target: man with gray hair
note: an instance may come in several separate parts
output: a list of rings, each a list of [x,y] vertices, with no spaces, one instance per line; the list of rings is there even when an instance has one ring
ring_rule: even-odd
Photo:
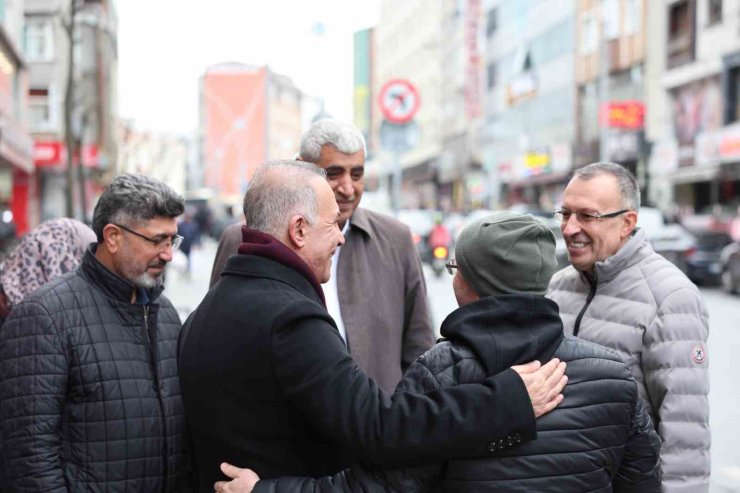
[[[653,250],[643,230],[636,227],[640,203],[640,192],[634,176],[620,165],[609,163],[594,163],[577,171],[564,192],[562,208],[553,212],[560,221],[571,264],[553,277],[547,295],[559,304],[566,331],[579,337],[618,350],[637,381],[640,394],[649,404],[648,409],[663,443],[661,454],[662,492],[708,492],[710,471],[710,439],[708,398],[709,384],[707,347],[708,313],[698,290],[679,269]]]
[[[428,306],[426,286],[420,262],[408,228],[393,218],[358,207],[364,190],[365,139],[355,126],[330,119],[315,122],[302,137],[299,160],[313,163],[324,169],[340,211],[338,224],[347,242],[336,250],[332,265],[332,277],[323,287],[328,309],[357,364],[387,392],[393,392],[405,369],[421,354],[432,346],[434,340]],[[226,229],[220,241],[211,279],[211,286],[218,282],[227,259],[234,254],[241,240],[240,224]],[[373,303],[367,302],[370,288],[373,293]]]
[[[180,492],[185,474],[183,449],[185,420],[176,367],[176,346],[181,324],[175,308],[161,293],[165,268],[182,239],[177,234],[176,218],[184,211],[184,199],[161,181],[139,175],[123,175],[115,178],[101,195],[93,213],[93,229],[98,241],[89,246],[78,269],[43,286],[14,307],[0,334],[0,457],[2,468],[1,491],[133,491]]]
[[[353,361],[333,319],[329,316],[320,284],[329,279],[334,251],[345,242],[337,224],[342,214],[321,168],[292,160],[264,164],[255,174],[243,202],[248,225],[242,228],[243,242],[227,263],[221,279],[184,325],[181,341],[179,372],[198,477],[197,491],[212,492],[222,462],[247,464],[265,478],[286,475],[315,476],[337,472],[354,460],[386,465],[398,465],[458,457],[483,457],[505,446],[534,439],[535,418],[553,409],[562,399],[564,364],[554,358],[541,367],[536,363],[505,369],[475,384],[417,394],[400,392],[391,399]]]

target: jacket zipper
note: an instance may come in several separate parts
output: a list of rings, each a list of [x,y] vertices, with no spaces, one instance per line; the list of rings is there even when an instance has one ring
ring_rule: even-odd
[[[597,287],[597,282],[595,278],[593,281],[589,280],[590,284],[590,290],[585,304],[578,315],[575,322],[573,335],[577,337],[580,329],[580,325],[585,312],[589,306],[595,296]]]
[[[160,414],[162,423],[163,441],[163,453],[165,480],[165,490],[167,487],[167,478],[169,471],[169,459],[167,439],[166,422],[164,407],[161,391],[159,385],[159,380],[157,370],[156,361],[155,346],[149,331],[148,315],[149,313],[149,305],[144,305],[144,327],[148,344],[150,360],[150,365],[154,381],[155,390],[160,408]]]

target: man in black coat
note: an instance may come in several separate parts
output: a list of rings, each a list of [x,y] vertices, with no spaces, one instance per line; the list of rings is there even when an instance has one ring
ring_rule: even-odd
[[[89,247],[78,269],[39,288],[14,307],[0,334],[0,490],[5,492],[128,491],[160,493],[181,491],[185,474],[184,445],[185,418],[176,368],[176,348],[181,324],[175,308],[161,293],[165,267],[180,242],[175,218],[183,212],[185,200],[162,182],[141,175],[123,175],[115,178],[98,200],[93,216],[93,229],[98,241]]]
[[[179,369],[197,470],[199,491],[212,491],[215,480],[222,479],[218,469],[222,461],[250,465],[262,476],[302,475],[317,476],[336,472],[357,459],[380,465],[397,465],[458,457],[481,457],[497,452],[499,440],[523,442],[535,438],[535,417],[556,407],[565,381],[563,364],[554,359],[535,372],[536,364],[504,371],[480,383],[418,395],[403,392],[391,400],[356,366],[325,307],[320,283],[329,279],[333,251],[344,242],[337,225],[340,212],[323,170],[309,163],[280,161],[263,165],[253,177],[243,203],[247,223],[238,255],[230,257],[222,278],[187,321],[182,333]],[[368,286],[368,303],[372,303],[372,286]]]
[[[330,477],[259,480],[254,493],[437,492],[582,492],[657,493],[660,489],[658,462],[660,444],[629,370],[614,351],[565,335],[556,304],[543,296],[556,267],[554,235],[534,217],[499,212],[467,226],[457,240],[455,262],[449,263],[449,271],[454,271],[453,288],[460,307],[444,320],[441,331],[445,339],[412,364],[396,392],[424,393],[479,381],[518,362],[555,356],[568,363],[569,382],[562,405],[537,421],[538,439],[510,447],[509,440],[499,440],[494,458],[457,460],[415,468],[377,470],[359,465]],[[217,493],[250,493],[257,478],[249,471],[226,466],[225,471],[238,479],[214,485]]]

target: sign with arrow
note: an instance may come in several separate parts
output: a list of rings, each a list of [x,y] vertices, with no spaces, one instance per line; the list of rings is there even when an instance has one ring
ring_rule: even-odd
[[[417,90],[409,81],[401,79],[395,79],[389,81],[383,85],[379,95],[379,100],[380,108],[386,120],[395,124],[403,124],[412,120],[419,108],[420,104],[420,98]]]

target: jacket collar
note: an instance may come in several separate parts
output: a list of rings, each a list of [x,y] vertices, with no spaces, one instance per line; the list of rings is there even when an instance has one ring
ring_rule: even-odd
[[[645,232],[642,228],[638,228],[619,251],[606,259],[595,264],[596,283],[605,283],[610,281],[614,278],[622,271],[640,262],[646,257],[653,253],[652,247],[648,241]]]
[[[252,229],[245,225],[242,228],[242,242],[238,249],[239,255],[252,255],[266,258],[284,266],[300,275],[308,282],[319,298],[324,306],[326,306],[323,290],[315,276],[308,266],[297,254],[271,235]]]
[[[525,294],[513,294],[487,297],[464,306],[452,312],[444,321],[441,328],[441,335],[453,341],[462,341],[474,352],[485,368],[489,375],[496,374],[514,365],[526,363],[536,359],[543,364],[550,360],[563,339],[563,328],[558,306],[555,302],[542,296]]]
[[[106,294],[109,298],[126,303],[130,304],[133,292],[138,289],[129,281],[111,271],[96,258],[95,253],[98,247],[98,243],[92,243],[88,248],[84,254],[80,268],[81,275],[98,289]],[[163,291],[164,287],[159,285],[159,287],[146,290],[146,295],[150,303],[154,303]]]
[[[357,207],[352,215],[350,219],[350,230],[355,228],[361,231],[371,239],[373,238],[372,228],[369,217],[368,213],[364,208]]]

